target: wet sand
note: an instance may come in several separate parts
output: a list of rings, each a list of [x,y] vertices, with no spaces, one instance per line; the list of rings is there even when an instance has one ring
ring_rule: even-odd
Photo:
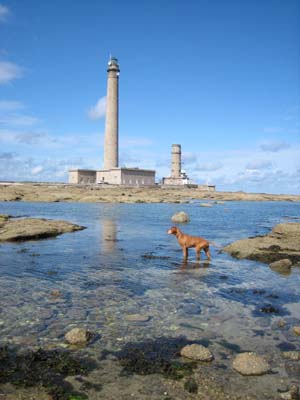
[[[222,201],[283,201],[300,202],[300,195],[280,195],[260,193],[230,192],[215,192],[205,191],[195,188],[163,188],[159,186],[146,188],[136,188],[109,186],[93,185],[79,185],[35,183],[0,183],[0,201],[57,202],[74,202],[95,203],[99,202],[106,203],[185,203],[193,200]]]

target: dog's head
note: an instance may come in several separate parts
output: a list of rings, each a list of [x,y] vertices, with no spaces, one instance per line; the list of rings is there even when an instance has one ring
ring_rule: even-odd
[[[178,228],[174,226],[170,228],[167,232],[169,234],[171,234],[176,235],[178,232]]]

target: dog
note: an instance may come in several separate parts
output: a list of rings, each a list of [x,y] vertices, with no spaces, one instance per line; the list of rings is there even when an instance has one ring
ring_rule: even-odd
[[[176,236],[177,239],[180,246],[182,247],[184,259],[188,259],[188,249],[191,248],[195,248],[197,260],[200,260],[201,256],[200,255],[201,250],[204,250],[208,260],[212,259],[210,254],[209,247],[209,243],[206,239],[199,237],[191,236],[183,233],[178,227],[174,226],[167,231],[168,234],[172,234]]]

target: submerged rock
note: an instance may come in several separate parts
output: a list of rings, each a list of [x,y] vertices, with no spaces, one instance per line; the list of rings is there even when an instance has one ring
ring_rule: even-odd
[[[292,330],[293,332],[296,336],[300,336],[300,326],[294,326]]]
[[[53,220],[37,218],[30,218],[14,219],[12,220],[8,218],[5,222],[0,225],[0,241],[21,241],[42,239],[56,236],[61,234],[85,229],[85,227],[68,222],[60,220]]]
[[[224,251],[239,259],[243,259],[244,258],[259,261],[265,263],[272,263],[284,259],[289,259],[292,263],[296,263],[300,261],[300,223],[283,223],[275,226],[270,233],[264,236],[239,240],[223,248]]]
[[[150,317],[149,315],[137,314],[129,314],[125,316],[125,320],[131,322],[145,322],[149,321]]]
[[[292,263],[289,259],[282,259],[269,264],[269,266],[270,268],[280,273],[289,273],[291,269]]]
[[[66,341],[70,344],[75,344],[73,345],[80,344],[86,344],[89,340],[91,336],[90,332],[88,331],[84,328],[73,328],[73,329],[66,333],[65,336]]]
[[[172,216],[171,221],[177,223],[186,223],[190,221],[188,214],[182,211],[180,211]]]
[[[280,320],[279,320],[277,325],[278,325],[279,328],[282,328],[286,326],[286,321],[282,319]]]
[[[286,351],[282,353],[283,357],[288,359],[292,361],[299,361],[300,359],[300,351]]]
[[[197,344],[192,344],[186,346],[182,348],[180,352],[181,356],[197,361],[211,361],[213,360],[213,356],[209,349],[204,346]]]
[[[292,385],[287,392],[282,393],[280,394],[280,398],[284,400],[299,400],[300,396],[299,395],[299,387],[295,385]]]
[[[267,373],[270,369],[269,364],[260,356],[252,352],[242,353],[237,355],[233,362],[233,368],[238,372],[243,375],[262,375]]]

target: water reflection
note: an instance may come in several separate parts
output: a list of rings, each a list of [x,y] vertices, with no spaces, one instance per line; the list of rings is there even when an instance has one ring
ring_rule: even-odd
[[[101,221],[102,228],[101,247],[102,250],[104,254],[108,254],[113,253],[116,249],[116,244],[118,240],[117,237],[117,231],[118,229],[116,221],[111,219],[106,218]]]

